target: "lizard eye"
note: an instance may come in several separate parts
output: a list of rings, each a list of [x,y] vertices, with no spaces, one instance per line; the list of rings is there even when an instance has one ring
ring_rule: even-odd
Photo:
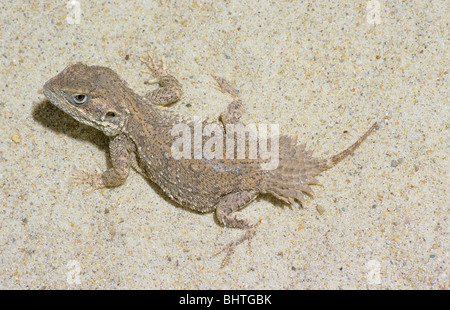
[[[85,103],[87,101],[88,97],[87,95],[81,94],[76,94],[78,95],[74,95],[72,99],[73,99],[73,103],[77,105],[81,105]]]

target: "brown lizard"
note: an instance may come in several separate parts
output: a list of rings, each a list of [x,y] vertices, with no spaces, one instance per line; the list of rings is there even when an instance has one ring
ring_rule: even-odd
[[[315,176],[330,168],[354,151],[369,135],[376,128],[377,122],[348,149],[328,159],[317,159],[312,156],[312,151],[306,151],[305,144],[297,146],[297,139],[284,135],[279,135],[278,162],[276,169],[265,170],[260,167],[267,159],[256,158],[230,159],[224,158],[214,159],[191,159],[187,158],[175,159],[172,155],[172,146],[176,139],[170,131],[177,124],[184,123],[193,128],[194,122],[185,120],[174,112],[159,106],[175,102],[183,95],[182,85],[169,71],[164,64],[158,66],[149,54],[147,59],[141,58],[154,78],[150,83],[158,83],[160,87],[144,96],[136,94],[119,75],[109,68],[100,66],[89,66],[82,63],[72,64],[44,84],[44,94],[55,105],[82,123],[89,125],[101,131],[110,138],[109,149],[113,167],[101,173],[91,173],[84,171],[77,171],[74,175],[78,182],[90,184],[90,190],[108,187],[114,187],[123,184],[132,168],[161,187],[166,194],[181,205],[202,213],[214,211],[218,221],[225,226],[243,229],[245,233],[238,240],[231,242],[220,252],[225,251],[224,265],[237,245],[252,238],[257,224],[250,223],[237,212],[261,194],[268,193],[291,205],[296,201],[304,202],[306,195],[313,196],[310,186],[319,184]],[[236,90],[222,78],[213,76],[217,82],[221,91],[232,96],[232,101],[220,117],[220,122],[214,122],[225,134],[228,124],[240,124],[240,117],[243,111],[243,106]]]

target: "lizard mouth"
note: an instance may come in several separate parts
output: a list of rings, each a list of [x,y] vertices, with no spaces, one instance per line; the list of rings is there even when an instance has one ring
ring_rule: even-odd
[[[67,109],[64,109],[64,105],[60,103],[61,101],[62,100],[67,101],[66,98],[56,91],[55,90],[52,84],[53,84],[53,79],[51,79],[45,83],[43,87],[43,93],[52,104],[63,110]],[[70,113],[67,111],[66,111],[66,112]]]
[[[51,103],[60,109],[72,116],[74,116],[74,112],[69,109],[68,106],[69,104],[65,96],[59,92],[55,91],[52,86],[52,80],[48,80],[44,85],[43,89],[44,95],[48,98]],[[64,100],[65,104],[60,103]]]
[[[55,90],[52,86],[52,79],[44,84],[43,90],[44,94],[54,106],[55,106],[66,113],[80,122],[90,126],[95,126],[95,124],[87,120],[87,118],[83,115],[84,113],[73,106],[68,99],[64,91],[59,90]]]
[[[43,87],[43,91],[45,96],[46,96],[50,101],[53,96],[53,91],[51,87],[51,80],[50,80],[46,82]]]

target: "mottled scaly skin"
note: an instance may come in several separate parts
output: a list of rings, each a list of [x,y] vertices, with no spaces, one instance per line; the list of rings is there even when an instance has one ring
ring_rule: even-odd
[[[264,176],[263,171],[259,169],[260,164],[253,160],[235,160],[173,159],[171,151],[171,147],[177,137],[170,134],[174,125],[184,122],[190,126],[192,132],[194,126],[193,122],[181,119],[172,113],[147,104],[134,105],[133,103],[129,105],[131,114],[124,129],[124,133],[134,144],[139,167],[143,170],[143,174],[159,185],[167,195],[179,203],[199,212],[210,212],[214,211],[221,198],[229,194],[249,190],[259,190]],[[223,124],[217,123],[221,128]]]
[[[81,183],[88,183],[91,190],[122,185],[128,176],[131,167],[160,186],[167,195],[180,204],[200,212],[215,212],[218,221],[228,227],[235,227],[245,230],[243,237],[225,246],[226,255],[224,265],[236,246],[254,235],[256,225],[249,222],[237,212],[261,193],[269,193],[288,203],[303,202],[306,195],[313,195],[310,185],[318,184],[315,176],[334,165],[355,150],[375,128],[376,123],[353,145],[341,153],[326,160],[313,158],[311,152],[306,150],[304,145],[297,145],[297,140],[287,136],[279,136],[279,166],[273,170],[262,170],[260,164],[266,161],[259,159],[174,159],[171,148],[177,136],[171,136],[171,130],[176,124],[187,123],[193,132],[194,122],[186,120],[167,109],[159,106],[177,101],[182,94],[182,85],[172,76],[164,65],[156,65],[150,55],[147,59],[142,59],[155,79],[150,83],[158,83],[160,87],[142,97],[137,94],[111,69],[99,66],[90,66],[80,63],[70,65],[44,85],[44,93],[52,103],[82,123],[95,127],[110,137],[110,152],[112,168],[100,174],[94,174],[84,171],[77,171],[74,177]],[[232,97],[232,101],[216,123],[225,134],[226,124],[239,124],[243,106],[237,95],[237,91],[221,78],[214,76],[221,90]]]

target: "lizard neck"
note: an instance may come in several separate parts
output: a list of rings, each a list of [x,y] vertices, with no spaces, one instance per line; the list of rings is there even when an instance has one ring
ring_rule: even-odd
[[[126,132],[131,136],[137,137],[143,132],[147,132],[156,138],[157,136],[170,134],[170,130],[174,125],[183,121],[182,117],[181,117],[174,112],[167,108],[154,105],[148,100],[133,92],[129,97],[128,107],[130,112],[124,130]]]

